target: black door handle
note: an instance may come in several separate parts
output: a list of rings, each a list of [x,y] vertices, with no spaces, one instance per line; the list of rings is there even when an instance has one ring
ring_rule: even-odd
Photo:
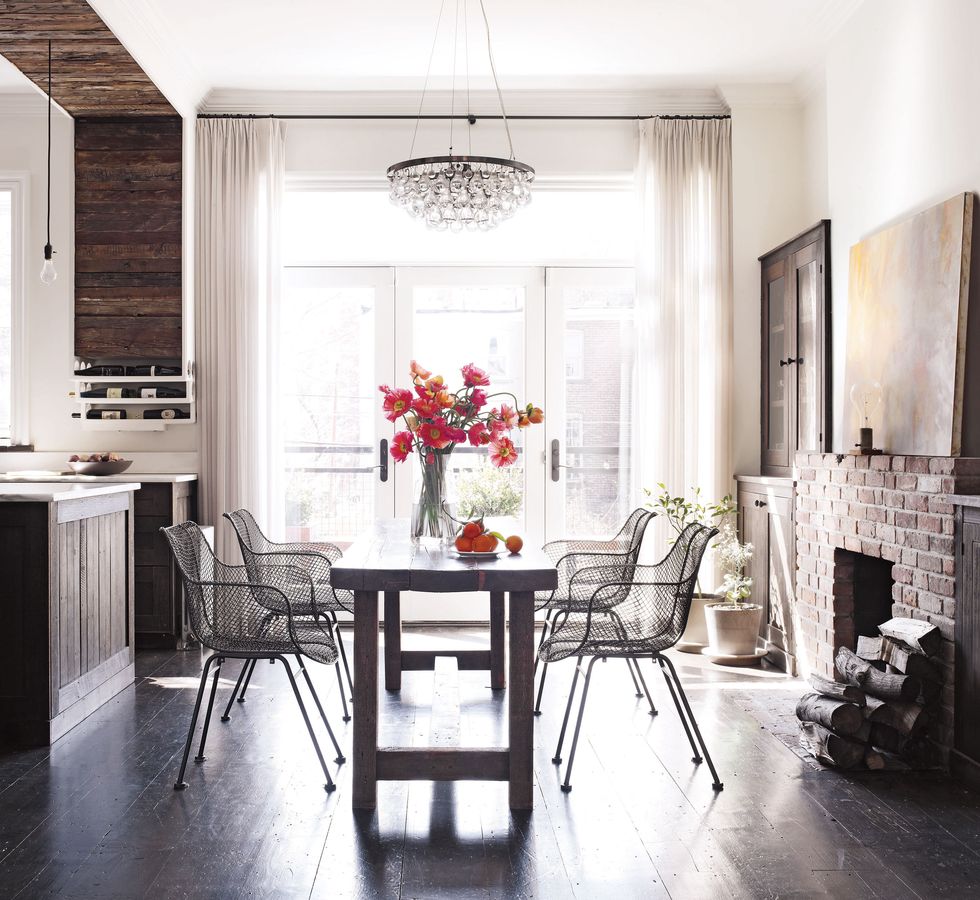
[[[379,451],[380,461],[379,465],[375,467],[379,470],[379,478],[382,483],[386,483],[388,479],[388,470],[389,454],[388,449],[389,445],[387,439],[381,439],[379,445]]]

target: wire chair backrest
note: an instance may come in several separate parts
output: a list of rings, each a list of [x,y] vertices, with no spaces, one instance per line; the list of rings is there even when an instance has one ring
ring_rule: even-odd
[[[613,606],[624,599],[629,592],[629,585],[635,578],[644,535],[649,523],[655,516],[654,512],[637,507],[630,515],[612,542],[621,543],[623,557],[620,563],[621,569],[618,578],[622,583],[622,589],[617,594],[609,592],[605,593],[605,601]]]
[[[252,553],[259,553],[268,552],[274,548],[273,542],[269,540],[259,527],[253,515],[246,508],[240,508],[224,515],[232,524],[236,532],[244,557],[246,550]]]
[[[687,624],[699,573],[708,545],[718,532],[717,528],[698,523],[694,523],[687,526],[679,536],[664,559],[653,568],[658,572],[656,579],[659,587],[668,589],[672,596],[663,598],[670,601],[669,636],[671,646],[679,640]]]
[[[201,643],[213,649],[231,649],[261,632],[266,626],[263,616],[276,597],[282,599],[278,591],[253,586],[243,567],[228,565],[218,560],[198,525],[189,521],[161,529],[170,546],[184,585],[186,606],[191,629]]]

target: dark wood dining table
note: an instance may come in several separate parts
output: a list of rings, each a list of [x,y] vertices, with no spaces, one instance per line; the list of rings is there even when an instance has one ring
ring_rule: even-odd
[[[333,585],[354,591],[354,654],[353,781],[352,804],[355,809],[376,808],[378,780],[496,780],[509,782],[509,801],[512,809],[527,810],[533,808],[533,721],[534,593],[556,588],[557,570],[540,549],[525,549],[519,554],[504,554],[494,560],[460,559],[452,548],[411,540],[407,519],[380,520],[370,532],[357,539],[332,568]],[[490,651],[440,651],[438,655],[456,656],[460,669],[490,668],[492,687],[503,687],[503,632],[505,595],[509,595],[508,747],[378,747],[379,671],[379,592],[385,595],[386,624],[400,635],[399,597],[402,591],[441,593],[489,592],[493,639]],[[421,670],[435,667],[435,651],[402,651],[397,645],[397,682],[389,682],[389,689],[398,689],[401,670]],[[394,674],[395,650],[387,646],[386,674]]]

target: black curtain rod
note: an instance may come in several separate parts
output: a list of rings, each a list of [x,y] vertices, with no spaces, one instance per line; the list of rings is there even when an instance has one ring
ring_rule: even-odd
[[[505,116],[468,114],[447,115],[379,114],[245,114],[223,113],[198,113],[197,119],[267,119],[300,120],[446,120],[452,119],[468,121],[474,125],[479,119],[492,120],[502,120]],[[700,120],[731,119],[730,115],[510,115],[505,118],[509,120],[582,121],[630,121],[645,120],[657,118],[675,120]]]

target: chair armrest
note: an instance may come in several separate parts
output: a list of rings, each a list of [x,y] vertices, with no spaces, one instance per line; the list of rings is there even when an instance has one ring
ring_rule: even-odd
[[[331,563],[335,562],[343,556],[342,552],[338,546],[328,542],[270,542],[270,545],[275,548],[272,552],[314,553],[326,558]]]

